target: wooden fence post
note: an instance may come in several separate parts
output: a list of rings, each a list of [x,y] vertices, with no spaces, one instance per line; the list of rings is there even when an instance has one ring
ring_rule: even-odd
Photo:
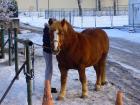
[[[8,48],[9,60],[9,66],[11,66],[12,59],[10,58],[12,57],[11,50],[11,29],[9,27],[8,32],[8,42],[9,50]]]
[[[29,45],[30,41],[28,40],[27,40],[25,45],[26,47],[26,58],[27,66],[26,64],[27,70],[26,78],[27,86],[27,95],[28,105],[32,105],[32,87],[31,74],[31,63],[30,52],[29,48],[31,47],[29,47],[30,43]]]
[[[1,58],[4,58],[5,54],[4,56],[4,29],[2,27],[0,31],[1,35]]]
[[[18,48],[17,35],[17,28],[14,28],[14,46],[15,52],[14,50],[15,54],[15,73],[17,74],[19,68],[18,65]],[[16,78],[19,79],[19,77]]]

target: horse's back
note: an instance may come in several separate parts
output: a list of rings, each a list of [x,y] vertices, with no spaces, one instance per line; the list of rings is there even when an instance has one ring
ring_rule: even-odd
[[[99,46],[97,47],[101,47],[104,52],[108,52],[109,48],[109,39],[105,31],[101,29],[93,28],[90,28],[86,29],[81,32],[83,34],[81,35],[85,35],[83,36],[87,38],[87,41],[88,39],[90,43],[94,43],[92,44]]]
[[[81,33],[86,36],[99,37],[107,37],[108,39],[108,37],[105,31],[101,29],[97,28],[88,28],[84,30],[81,32]]]

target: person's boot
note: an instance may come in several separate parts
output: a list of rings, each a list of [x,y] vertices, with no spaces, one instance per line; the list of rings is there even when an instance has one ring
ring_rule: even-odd
[[[123,105],[123,93],[120,91],[118,91],[117,94],[116,101],[115,105]]]
[[[46,80],[45,83],[44,93],[42,105],[54,105],[52,96],[51,92],[50,81],[48,80]]]
[[[57,93],[57,89],[52,87],[51,89],[51,93]]]

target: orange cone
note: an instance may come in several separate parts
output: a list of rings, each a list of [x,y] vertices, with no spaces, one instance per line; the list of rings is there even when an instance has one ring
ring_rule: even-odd
[[[45,86],[43,100],[42,105],[54,105],[52,96],[51,92],[50,81],[48,80],[45,81]]]
[[[123,93],[120,91],[118,91],[117,94],[116,101],[115,105],[123,105]]]

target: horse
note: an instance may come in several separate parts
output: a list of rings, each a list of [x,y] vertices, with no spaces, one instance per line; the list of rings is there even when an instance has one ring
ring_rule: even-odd
[[[92,28],[88,28],[84,30],[81,32],[77,32],[73,29],[72,25],[66,20],[64,19],[60,21],[54,21],[50,27],[50,38],[52,53],[54,53],[58,62],[58,66],[61,74],[61,86],[60,93],[58,97],[58,100],[63,100],[65,96],[66,92],[66,86],[68,70],[70,69],[74,69],[78,70],[79,75],[79,79],[82,85],[82,93],[81,97],[84,98],[88,97],[88,93],[87,82],[85,72],[85,68],[91,66],[93,66],[95,70],[96,74],[96,81],[95,88],[97,91],[100,90],[101,86],[105,84],[106,84],[106,69],[105,71],[106,64],[106,60],[109,49],[109,39],[105,31],[101,29]]]

